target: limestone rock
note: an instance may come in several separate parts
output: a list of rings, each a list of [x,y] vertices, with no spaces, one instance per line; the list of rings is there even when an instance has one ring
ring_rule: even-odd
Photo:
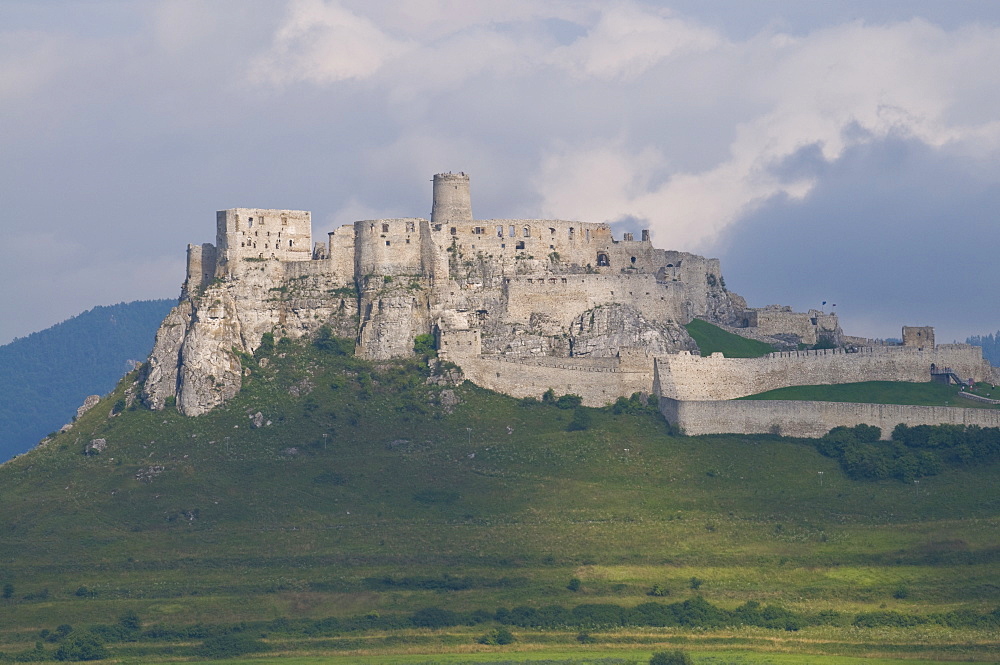
[[[85,454],[98,454],[104,451],[108,446],[106,439],[102,438],[90,440],[85,449]]]
[[[88,411],[97,405],[100,401],[100,395],[91,395],[86,397],[82,405],[77,410],[76,415],[76,419],[80,418]]]
[[[648,320],[635,307],[621,304],[599,306],[579,316],[573,323],[569,342],[574,357],[610,358],[618,356],[623,349],[641,349],[648,355],[659,355],[697,349],[697,345],[684,328],[677,323],[655,323]]]

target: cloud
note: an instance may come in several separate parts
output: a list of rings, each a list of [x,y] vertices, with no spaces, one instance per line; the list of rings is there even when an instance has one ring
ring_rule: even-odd
[[[344,8],[338,3],[319,0],[296,0],[290,4],[289,14],[277,32],[269,49],[251,64],[250,78],[254,81],[280,85],[298,82],[325,84],[354,79],[364,79],[373,75],[387,63],[411,49],[413,45],[388,35],[369,19]]]
[[[716,31],[677,17],[666,11],[623,2],[609,5],[600,15],[599,19],[584,36],[569,45],[556,49],[551,56],[551,61],[564,67],[578,77],[592,77],[605,80],[633,79],[666,59],[692,53],[710,51],[724,41]]]

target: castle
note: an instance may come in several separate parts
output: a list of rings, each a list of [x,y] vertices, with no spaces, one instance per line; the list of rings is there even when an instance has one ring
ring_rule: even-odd
[[[431,217],[362,220],[331,231],[325,241],[313,244],[310,212],[240,208],[217,212],[216,244],[190,245],[181,299],[159,330],[143,391],[146,403],[159,410],[171,399],[186,416],[205,413],[238,393],[244,372],[236,352],[253,353],[265,333],[295,338],[311,335],[324,325],[340,336],[355,340],[358,355],[376,360],[412,355],[416,336],[434,334],[441,358],[458,364],[466,377],[478,385],[516,396],[538,396],[547,390],[582,395],[585,405],[600,406],[636,392],[656,391],[669,401],[724,400],[787,385],[881,379],[927,381],[930,365],[953,368],[960,376],[987,380],[993,373],[975,346],[934,344],[932,328],[913,328],[900,347],[864,346],[865,341],[844,337],[835,315],[816,311],[797,313],[786,307],[748,308],[744,299],[727,289],[718,260],[654,247],[646,230],[637,241],[629,232],[616,241],[608,224],[560,220],[474,219],[467,174],[434,175]],[[702,358],[683,325],[701,318],[737,333],[787,349],[762,359]],[[837,349],[802,352],[794,349],[822,341],[833,347],[855,346],[856,354]]]

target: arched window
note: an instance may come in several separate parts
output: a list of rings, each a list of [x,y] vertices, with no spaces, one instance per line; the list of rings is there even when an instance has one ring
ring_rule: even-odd
[[[524,227],[523,228],[523,237],[530,237],[530,228],[526,226]]]
[[[605,252],[597,252],[597,267],[606,267],[610,266],[609,255]]]

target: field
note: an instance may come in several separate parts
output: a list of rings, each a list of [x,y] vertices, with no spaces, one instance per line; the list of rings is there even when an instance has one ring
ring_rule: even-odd
[[[207,645],[232,635],[250,638],[267,653],[346,662],[483,662],[538,657],[552,661],[603,658],[645,661],[653,650],[684,647],[701,663],[801,662],[838,664],[853,656],[994,661],[1000,642],[992,617],[1000,602],[1000,487],[997,463],[969,465],[912,483],[851,481],[807,440],[742,436],[682,437],[638,398],[603,410],[507,398],[468,385],[446,386],[417,361],[375,366],[332,351],[280,343],[271,358],[244,359],[249,378],[243,392],[226,407],[196,419],[127,405],[128,380],[70,430],[0,468],[0,504],[6,533],[0,544],[0,641],[5,654],[25,656],[41,638],[39,658],[50,659],[79,635],[99,635],[109,656],[126,661],[209,660]],[[634,613],[649,603],[723,612],[726,618],[678,625],[644,625]],[[749,601],[795,616],[794,629],[751,625],[732,617]],[[565,609],[558,625],[518,625],[525,610]],[[517,640],[509,645],[480,644],[481,639],[506,626]],[[98,438],[107,442],[102,451],[85,451]]]

